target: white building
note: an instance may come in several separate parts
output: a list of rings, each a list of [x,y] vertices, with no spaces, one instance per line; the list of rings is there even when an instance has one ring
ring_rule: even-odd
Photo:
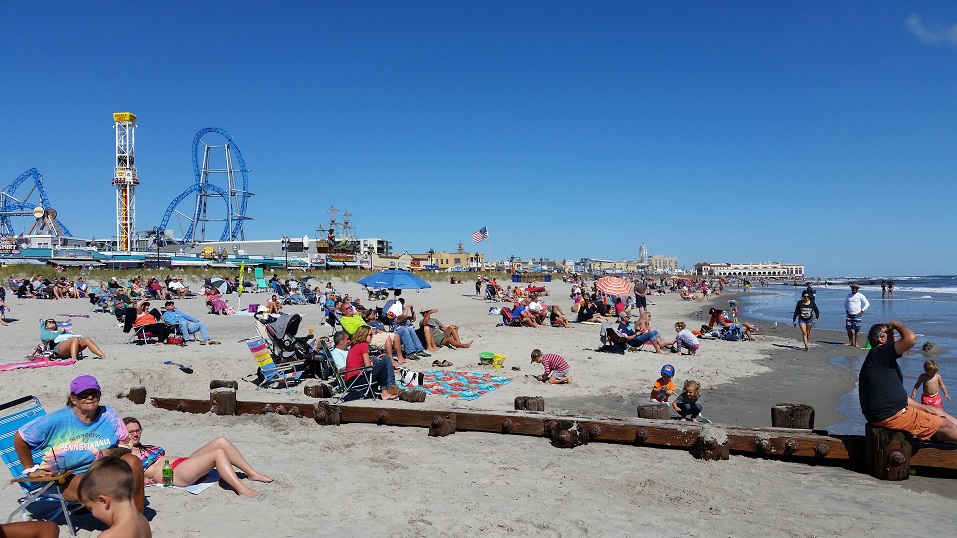
[[[702,276],[758,276],[781,277],[804,277],[804,266],[796,264],[784,264],[779,262],[741,263],[714,263],[702,262],[695,264],[695,274]]]
[[[391,242],[387,240],[376,238],[364,238],[359,240],[359,250],[363,253],[372,253],[379,255],[387,256],[392,254],[392,249]]]

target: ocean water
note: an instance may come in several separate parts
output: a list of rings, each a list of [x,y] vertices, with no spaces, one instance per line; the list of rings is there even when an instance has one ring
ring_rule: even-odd
[[[894,320],[902,322],[918,335],[918,343],[912,351],[899,360],[904,377],[904,386],[909,393],[922,371],[926,358],[919,348],[925,341],[934,341],[946,351],[933,359],[939,363],[941,375],[954,402],[944,399],[944,410],[957,415],[957,276],[902,277],[876,277],[878,282],[884,278],[895,282],[894,297],[881,299],[881,285],[862,285],[860,290],[870,302],[870,308],[865,312],[859,344],[866,344],[866,332],[872,324]],[[768,287],[752,288],[752,292],[742,298],[741,314],[781,325],[790,325],[794,308],[804,288],[790,285],[769,285]],[[850,289],[845,285],[816,286],[816,302],[820,311],[820,322],[814,327],[845,332],[843,302]],[[847,420],[828,429],[847,434],[863,434],[864,424],[856,388],[843,396],[838,411],[848,416]],[[858,374],[866,352],[853,353],[849,348],[849,355],[835,358],[831,362]],[[800,343],[800,330],[794,327],[794,338]],[[812,341],[816,338],[812,331]]]

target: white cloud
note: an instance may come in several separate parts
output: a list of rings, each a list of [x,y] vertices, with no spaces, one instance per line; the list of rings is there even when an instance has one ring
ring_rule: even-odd
[[[947,43],[957,45],[957,23],[948,26],[940,24],[925,24],[918,15],[912,14],[905,19],[905,27],[913,33],[918,39],[927,44],[935,45],[943,43]]]

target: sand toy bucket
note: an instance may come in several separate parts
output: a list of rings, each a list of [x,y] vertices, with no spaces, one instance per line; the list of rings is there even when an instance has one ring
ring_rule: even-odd
[[[480,352],[480,364],[489,365],[493,364],[494,354],[490,352]]]
[[[507,356],[499,354],[493,354],[493,368],[500,369],[504,368],[504,362]]]

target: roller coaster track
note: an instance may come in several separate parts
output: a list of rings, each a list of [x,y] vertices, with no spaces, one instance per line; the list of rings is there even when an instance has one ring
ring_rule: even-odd
[[[15,235],[11,217],[18,216],[32,216],[37,204],[29,200],[35,188],[40,198],[40,206],[45,210],[51,210],[49,198],[43,186],[42,177],[36,168],[30,168],[0,192],[0,234]],[[32,177],[34,185],[22,200],[15,197],[16,189],[28,179]],[[66,237],[73,237],[67,228],[58,218],[53,218]]]
[[[250,195],[248,188],[249,181],[247,167],[238,145],[224,129],[208,127],[200,130],[193,139],[192,158],[195,182],[173,200],[166,210],[159,228],[165,231],[174,212],[179,214],[190,220],[190,225],[183,239],[184,243],[194,242],[194,237],[200,241],[204,240],[207,204],[210,197],[222,198],[226,207],[226,224],[219,239],[221,241],[244,240],[243,222],[249,218],[245,215]],[[203,172],[200,162],[200,145],[203,137],[210,133],[216,133],[224,137],[230,154],[236,157],[242,181],[242,189],[229,186],[225,189],[209,182],[207,176],[204,182]],[[196,201],[192,218],[176,210],[177,206],[191,195],[195,195]],[[231,162],[226,162],[227,169],[231,168]]]

